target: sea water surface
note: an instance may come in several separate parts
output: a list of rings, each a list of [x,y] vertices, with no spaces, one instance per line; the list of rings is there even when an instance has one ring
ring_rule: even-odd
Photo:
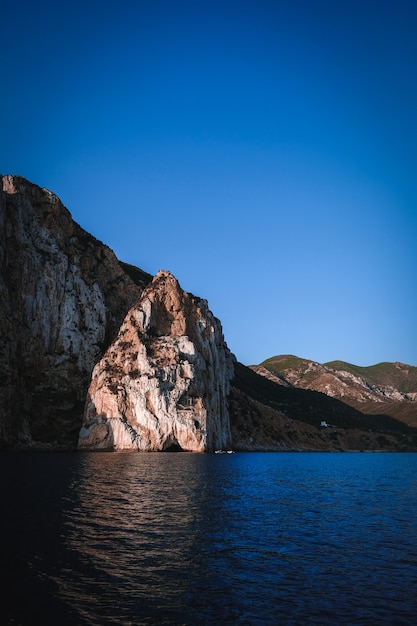
[[[243,453],[218,455],[183,453],[4,453],[0,454],[1,514],[1,624],[77,625],[204,624],[415,624],[417,619],[417,454],[365,453]]]

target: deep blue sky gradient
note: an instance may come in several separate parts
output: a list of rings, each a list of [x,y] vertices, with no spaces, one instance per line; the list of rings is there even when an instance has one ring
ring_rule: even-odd
[[[2,62],[0,172],[21,175],[59,195],[78,223],[114,250],[118,257],[153,274],[160,268],[171,270],[185,289],[207,299],[213,312],[222,321],[226,341],[239,360],[250,365],[276,354],[293,354],[323,362],[339,358],[363,366],[386,360],[417,364],[416,302],[417,298],[417,4],[413,1],[340,0],[240,1],[161,0],[104,2],[93,0],[54,2],[14,2],[3,8],[0,47]]]

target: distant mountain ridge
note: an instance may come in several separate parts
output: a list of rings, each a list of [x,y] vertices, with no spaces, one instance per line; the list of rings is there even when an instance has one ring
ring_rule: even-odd
[[[381,362],[377,364],[365,367],[361,366],[357,366],[343,361],[333,361],[323,364],[327,367],[336,371],[346,371],[356,376],[358,376],[370,382],[376,386],[385,387],[395,387],[400,393],[417,395],[417,367],[397,362]]]
[[[331,397],[339,399],[366,414],[384,413],[413,426],[417,426],[417,367],[397,362],[384,362],[365,367],[359,366],[338,360],[322,364],[292,355],[278,355],[267,359],[251,369],[281,385],[317,391]]]

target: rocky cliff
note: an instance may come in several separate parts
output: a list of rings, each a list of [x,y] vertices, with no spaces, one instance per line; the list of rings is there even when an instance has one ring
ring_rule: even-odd
[[[3,176],[0,195],[0,445],[31,445],[41,442],[56,445],[74,443],[79,429],[86,393],[93,367],[116,334],[127,310],[139,297],[150,276],[138,269],[135,274],[118,261],[110,249],[95,239],[73,221],[70,214],[54,194],[15,176]]]
[[[311,363],[283,368],[266,362],[258,373],[267,374],[271,381],[235,361],[224,341],[220,323],[208,309],[207,302],[182,290],[174,276],[161,270],[154,278],[139,269],[119,262],[112,251],[77,225],[56,195],[19,177],[4,176],[0,196],[0,447],[75,447],[78,441],[80,449],[143,450],[187,450],[204,451],[232,447],[238,450],[343,450],[358,449],[417,450],[415,387],[407,388],[415,373],[408,367],[373,371],[373,378],[364,378],[356,370]],[[386,404],[414,408],[413,418],[386,411]],[[408,385],[398,385],[399,375]],[[332,428],[321,427],[326,420]],[[381,402],[369,400],[376,395]]]
[[[115,340],[95,367],[89,389],[84,421],[80,434],[79,447],[83,449],[140,450],[153,451],[171,449],[206,451],[225,448],[231,445],[228,401],[234,370],[234,358],[225,344],[220,323],[209,310],[207,302],[183,291],[176,280],[169,272],[160,271],[144,291],[139,301],[129,310]]]

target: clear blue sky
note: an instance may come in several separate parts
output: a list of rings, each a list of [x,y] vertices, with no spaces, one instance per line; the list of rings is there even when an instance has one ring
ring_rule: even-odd
[[[322,362],[339,358],[362,366],[389,360],[417,365],[417,5],[414,0],[301,0],[205,1],[159,0],[106,2],[91,0],[16,2],[1,9],[1,173],[19,174],[57,194],[82,226],[113,249],[119,258],[149,271],[170,270],[185,289],[207,299],[214,314],[221,319],[227,344],[241,362],[252,365],[276,354],[293,354]]]

